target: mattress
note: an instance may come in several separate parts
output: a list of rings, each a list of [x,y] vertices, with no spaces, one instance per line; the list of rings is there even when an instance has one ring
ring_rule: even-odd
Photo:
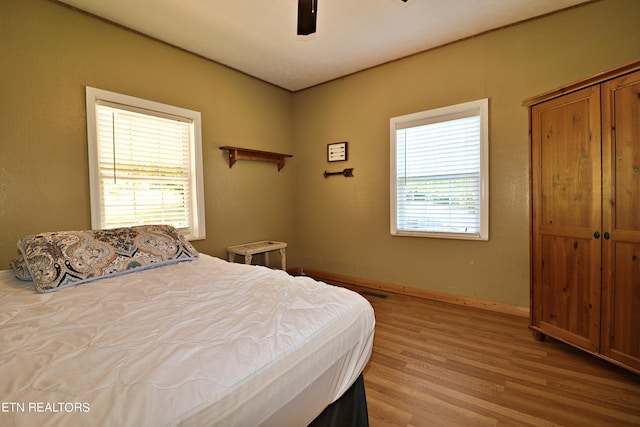
[[[0,271],[0,426],[63,426],[86,425],[117,426],[209,425],[232,426],[305,426],[348,389],[361,373],[371,354],[375,322],[372,307],[363,297],[351,291],[265,267],[236,264],[203,254],[198,259],[103,279],[51,293],[36,294],[32,284],[16,279],[10,270]]]

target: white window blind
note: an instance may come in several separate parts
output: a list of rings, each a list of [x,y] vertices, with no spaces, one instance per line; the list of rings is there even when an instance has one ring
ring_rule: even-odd
[[[488,236],[488,204],[486,154],[486,130],[483,126],[483,103],[486,111],[486,99],[476,103],[468,103],[391,119],[392,141],[392,217],[391,232],[395,235],[420,235],[424,236],[486,240]]]
[[[198,192],[198,175],[202,173],[195,166],[201,162],[197,157],[195,130],[195,120],[200,116],[177,115],[173,112],[159,111],[158,105],[139,106],[135,99],[111,101],[103,92],[102,96],[92,97],[95,141],[90,137],[90,156],[92,160],[92,215],[94,228],[111,228],[143,224],[171,224],[190,238],[203,238],[204,227],[202,206]]]

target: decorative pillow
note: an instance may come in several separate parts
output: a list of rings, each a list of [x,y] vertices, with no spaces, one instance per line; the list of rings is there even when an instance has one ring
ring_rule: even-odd
[[[37,291],[42,292],[55,291],[107,276],[126,273],[133,269],[142,269],[197,258],[198,252],[174,227],[167,225],[147,225],[103,230],[51,232],[28,236],[18,241],[17,245],[25,260]]]
[[[21,254],[19,257],[11,262],[11,266],[14,272],[15,277],[21,280],[26,281],[33,281],[27,265],[23,256]]]

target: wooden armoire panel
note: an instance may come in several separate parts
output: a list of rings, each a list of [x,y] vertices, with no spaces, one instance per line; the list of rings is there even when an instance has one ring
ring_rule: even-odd
[[[602,358],[640,374],[640,59],[523,101],[529,106],[531,149],[531,327],[537,340],[549,336],[566,342]]]
[[[592,273],[589,268],[583,268],[590,265],[593,250],[590,239],[569,238],[562,236],[542,235],[542,243],[543,265],[541,269],[542,279],[541,312],[538,325],[545,332],[594,351],[597,351],[597,340],[594,336],[594,293],[592,287],[584,285],[592,281]]]
[[[602,352],[608,357],[640,371],[640,72],[635,72],[607,82],[602,85],[603,121],[603,221],[606,234],[603,242],[603,307]]]
[[[532,312],[533,327],[542,332],[595,352],[600,348],[600,322],[601,199],[600,92],[598,88],[587,88],[566,96],[550,100],[534,106],[531,111],[533,200],[532,225],[532,278],[534,282]]]

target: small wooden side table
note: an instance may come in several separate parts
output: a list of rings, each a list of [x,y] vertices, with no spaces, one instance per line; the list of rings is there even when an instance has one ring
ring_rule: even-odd
[[[283,242],[266,240],[236,245],[227,247],[227,251],[230,262],[235,262],[235,255],[243,255],[245,259],[245,264],[251,264],[252,256],[256,254],[264,253],[265,259],[265,263],[269,266],[269,252],[279,250],[281,257],[281,268],[286,271],[286,251],[287,243]]]

